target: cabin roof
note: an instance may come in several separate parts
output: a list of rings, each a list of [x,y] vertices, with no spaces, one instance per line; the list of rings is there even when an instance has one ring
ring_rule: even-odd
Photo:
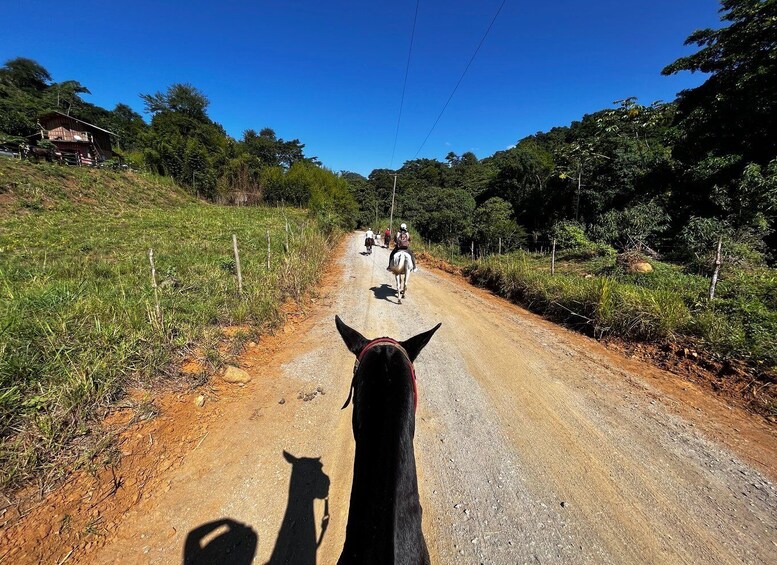
[[[117,136],[115,133],[95,125],[58,111],[52,111],[41,115],[39,118],[39,121],[48,118],[59,116],[69,119],[73,120],[91,128],[93,128],[112,135]]]

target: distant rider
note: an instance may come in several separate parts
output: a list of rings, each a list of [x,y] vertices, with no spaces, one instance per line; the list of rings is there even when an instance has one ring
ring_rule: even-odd
[[[386,248],[388,248],[390,243],[391,237],[391,232],[388,226],[385,230],[384,235],[384,243]]]
[[[400,250],[406,251],[411,257],[413,264],[413,271],[417,270],[415,257],[413,253],[409,248],[410,240],[410,236],[405,223],[402,223],[399,231],[394,238],[395,246],[390,255],[389,260],[389,265],[386,269],[390,271],[394,255]]]
[[[368,247],[374,245],[374,241],[375,239],[373,231],[369,227],[365,234],[365,246]]]

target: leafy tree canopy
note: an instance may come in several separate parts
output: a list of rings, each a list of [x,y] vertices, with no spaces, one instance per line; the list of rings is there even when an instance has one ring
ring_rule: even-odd
[[[154,94],[140,94],[141,98],[144,102],[146,112],[154,115],[165,112],[171,112],[178,113],[199,121],[207,121],[206,111],[209,104],[207,96],[195,87],[187,83],[174,83],[164,92],[158,92]]]
[[[27,91],[41,91],[46,89],[52,80],[51,76],[47,70],[35,61],[27,58],[20,57],[8,60],[0,70],[0,83],[12,86]]]
[[[721,20],[729,24],[721,29],[703,29],[695,31],[686,39],[686,45],[698,45],[700,50],[665,67],[661,73],[667,75],[685,71],[709,73],[711,75],[701,86],[681,92],[678,99],[678,122],[681,138],[677,148],[680,158],[700,159],[705,155],[740,154],[744,163],[751,161],[764,165],[777,154],[777,44],[777,2],[773,0],[721,0]]]

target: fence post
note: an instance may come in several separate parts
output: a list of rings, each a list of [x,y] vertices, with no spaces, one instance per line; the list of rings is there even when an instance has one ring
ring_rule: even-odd
[[[236,271],[238,283],[238,289],[240,294],[242,295],[243,289],[242,280],[241,267],[238,249],[236,234],[232,234],[232,238],[234,254],[235,257]]]
[[[555,237],[552,242],[552,246],[551,267],[551,275],[555,275],[555,254],[556,242]]]
[[[149,259],[151,268],[151,272],[152,286],[154,293],[155,307],[155,311],[157,319],[161,328],[163,323],[161,310],[158,293],[158,287],[156,279],[156,274],[154,261],[153,254],[153,249],[150,248],[148,254]]]
[[[471,243],[471,260],[474,260],[475,257],[474,252],[474,240],[472,240]]]
[[[722,236],[720,236],[717,245],[715,264],[714,270],[712,276],[711,283],[709,291],[709,299],[710,301],[714,299],[715,291],[721,265],[721,258]]]
[[[284,244],[285,253],[289,254],[289,226],[288,219],[285,219],[285,246]]]
[[[499,246],[498,244],[499,250],[499,255],[501,255],[502,251],[502,239],[500,236],[499,241]]]
[[[270,232],[269,228],[266,232],[267,246],[267,269],[270,270],[271,266],[271,247]]]

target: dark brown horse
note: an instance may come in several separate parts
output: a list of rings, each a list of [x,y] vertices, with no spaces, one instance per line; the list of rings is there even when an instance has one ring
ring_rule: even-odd
[[[357,356],[351,391],[344,408],[353,397],[353,431],[356,444],[353,480],[345,543],[338,564],[397,564],[420,565],[429,564],[430,560],[421,525],[422,510],[419,499],[413,443],[417,394],[413,361],[441,325],[400,343],[390,338],[367,339],[336,317],[336,325],[349,350]]]

